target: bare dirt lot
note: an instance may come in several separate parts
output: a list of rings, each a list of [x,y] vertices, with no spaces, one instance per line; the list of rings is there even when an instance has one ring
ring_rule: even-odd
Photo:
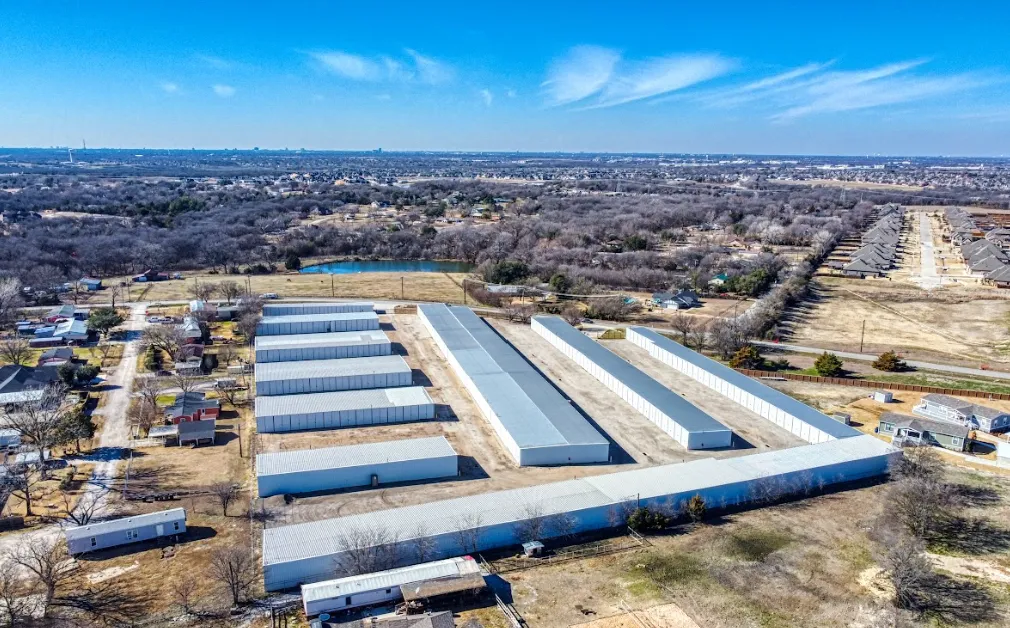
[[[1010,339],[1006,323],[1010,308],[1010,294],[989,290],[943,287],[929,292],[904,284],[891,284],[887,282],[839,280],[821,277],[817,283],[815,299],[795,312],[790,342],[845,351],[859,351],[863,321],[865,325],[864,352],[877,353],[892,349],[903,351],[909,358],[960,360],[975,366],[986,361],[1007,362],[1006,346]]]

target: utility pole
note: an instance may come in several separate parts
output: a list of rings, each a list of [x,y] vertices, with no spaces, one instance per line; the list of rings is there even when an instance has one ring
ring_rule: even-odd
[[[860,343],[860,347],[859,352],[862,353],[863,351],[865,332],[865,328],[866,320],[864,319],[863,318],[862,325]]]
[[[404,300],[404,278],[405,277],[401,276],[401,300]]]
[[[462,283],[463,301],[464,307],[467,303],[467,298],[465,286],[466,280],[466,278],[463,278]]]
[[[331,279],[331,297],[335,297],[334,276],[333,274],[330,275]]]

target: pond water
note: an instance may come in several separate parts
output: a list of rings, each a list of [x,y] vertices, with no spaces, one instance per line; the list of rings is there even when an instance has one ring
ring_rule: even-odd
[[[350,274],[376,272],[388,272],[392,273],[413,272],[464,273],[468,273],[473,269],[473,265],[463,262],[423,260],[377,260],[355,261],[349,260],[345,261],[338,261],[304,267],[300,272],[305,273]]]

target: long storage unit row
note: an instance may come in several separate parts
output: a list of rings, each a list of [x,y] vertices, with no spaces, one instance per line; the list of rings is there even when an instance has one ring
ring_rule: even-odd
[[[708,449],[732,446],[732,430],[643,372],[559,318],[551,316],[537,316],[532,319],[532,329],[565,355],[574,361],[687,449]]]
[[[317,429],[330,429],[370,425],[401,423],[435,418],[435,404],[424,387],[406,387],[257,397],[255,401],[257,433],[270,433]]]
[[[486,419],[490,422],[502,444],[520,466],[554,465],[605,462],[609,460],[609,442],[539,373],[513,348],[467,307],[439,305],[419,305],[418,316]]]
[[[819,443],[837,439],[858,436],[860,432],[785,394],[704,356],[650,329],[642,327],[628,327],[626,336],[629,341],[647,350],[651,356],[718,393],[778,425],[810,443]]]
[[[264,336],[255,338],[255,359],[257,363],[348,358],[390,355],[392,351],[391,341],[382,330],[360,331]]]
[[[280,302],[278,303],[268,303],[263,306],[263,316],[301,315],[360,312],[371,312],[374,308],[372,303],[338,303],[316,302]]]
[[[457,454],[444,436],[437,437],[389,441],[347,446],[260,454],[256,456],[256,471],[259,497],[283,494],[297,494],[357,487],[451,477],[459,475]]]
[[[353,562],[353,556],[372,547],[379,549],[393,539],[407,547],[421,541],[430,551],[420,560],[414,552],[399,552],[399,566],[512,546],[528,539],[524,534],[535,518],[542,539],[615,527],[634,506],[679,509],[697,494],[708,504],[731,507],[778,495],[802,495],[810,491],[884,475],[900,452],[870,434],[851,438],[728,459],[709,458],[469,496],[330,519],[269,528],[262,532],[264,585],[267,591],[281,590],[349,574],[342,566]]]
[[[296,334],[312,334],[355,331],[376,330],[380,328],[377,314],[373,312],[347,312],[342,313],[307,314],[301,315],[265,316],[258,323],[256,331],[257,336],[291,335]]]
[[[401,356],[377,356],[370,357],[287,362],[276,362],[256,365],[255,372],[256,396],[266,396],[408,386],[412,385],[412,374],[410,368]]]

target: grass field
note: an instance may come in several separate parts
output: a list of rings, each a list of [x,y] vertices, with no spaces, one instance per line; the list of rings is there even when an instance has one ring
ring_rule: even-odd
[[[172,280],[142,284],[131,284],[129,297],[133,301],[174,301],[194,298],[191,292],[196,283],[216,283],[226,280],[234,281],[243,286],[248,285],[254,294],[275,293],[283,297],[321,297],[412,300],[435,302],[463,302],[461,283],[466,274],[452,274],[412,272],[408,273],[377,273],[338,275],[289,273],[270,275],[253,275],[193,274],[185,276],[184,280]],[[109,280],[110,284],[126,280],[126,277]]]

